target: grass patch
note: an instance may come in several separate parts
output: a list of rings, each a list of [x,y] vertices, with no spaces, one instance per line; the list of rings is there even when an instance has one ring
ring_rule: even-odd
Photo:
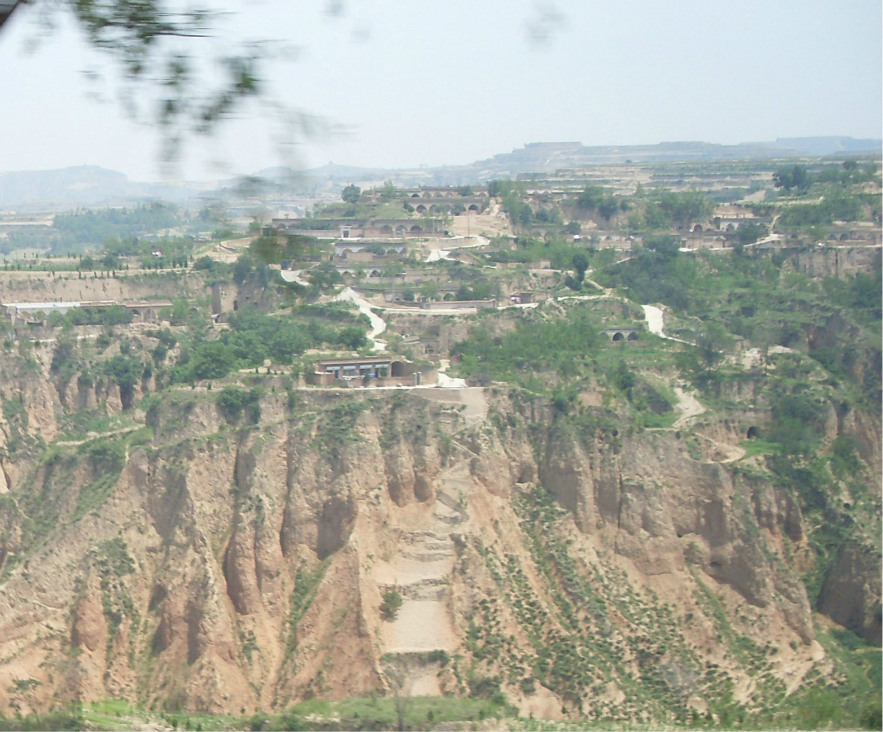
[[[322,720],[339,720],[339,729],[427,729],[450,722],[476,721],[513,717],[512,709],[485,699],[449,697],[375,697],[370,698],[354,698],[336,702],[315,699],[302,702],[294,706],[286,713],[277,717],[268,717],[261,728],[267,730],[316,729],[322,727]]]
[[[328,566],[328,561],[324,560],[313,571],[303,567],[298,570],[295,576],[295,585],[290,598],[289,632],[286,656],[290,655],[296,647],[296,633],[297,625],[311,606]]]
[[[760,438],[754,438],[756,439],[744,440],[739,443],[739,446],[745,450],[745,457],[748,458],[763,455],[779,454],[781,450],[781,445],[775,442],[768,441]]]

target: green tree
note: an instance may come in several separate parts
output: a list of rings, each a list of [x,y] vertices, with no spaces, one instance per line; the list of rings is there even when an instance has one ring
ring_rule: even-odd
[[[431,300],[438,294],[439,288],[438,284],[436,282],[428,281],[422,283],[419,287],[420,294],[424,299]]]
[[[666,234],[660,235],[649,235],[644,238],[643,245],[646,249],[656,252],[665,259],[673,259],[679,255],[680,239],[674,235]]]
[[[352,204],[357,204],[361,197],[361,190],[358,186],[351,184],[342,189],[341,197],[343,201]]]
[[[789,191],[796,189],[800,191],[808,189],[812,181],[808,172],[806,166],[797,164],[789,168],[785,168],[775,171],[773,178],[774,186]]]
[[[307,279],[312,285],[320,290],[332,289],[337,285],[343,282],[343,278],[337,269],[333,264],[326,262],[311,270],[306,275]]]
[[[216,398],[216,403],[221,413],[229,424],[237,423],[245,410],[249,422],[256,425],[260,420],[260,394],[255,388],[248,391],[236,386],[228,385],[223,388]]]
[[[217,33],[220,20],[224,15],[206,7],[170,8],[160,0],[64,0],[54,3],[38,0],[6,0],[0,7],[0,25],[21,5],[38,4],[52,23],[51,14],[67,11],[84,32],[90,44],[107,54],[117,63],[127,88],[125,94],[130,106],[136,106],[139,95],[159,98],[150,108],[155,121],[164,134],[167,158],[177,155],[182,139],[191,134],[209,134],[248,100],[267,93],[263,70],[264,63],[273,52],[266,43],[248,42],[239,50],[230,41],[215,63],[201,64],[182,44],[182,39],[211,38]]]
[[[189,304],[184,298],[173,298],[169,316],[169,320],[172,325],[178,326],[187,324],[190,317],[191,312]]]
[[[391,180],[386,180],[380,195],[383,200],[394,200],[398,196],[398,192],[395,186]]]
[[[138,359],[129,355],[118,354],[104,363],[104,371],[119,387],[121,401],[124,409],[131,408],[134,388],[144,373],[144,364]]]
[[[714,203],[700,191],[688,191],[681,193],[666,190],[659,194],[657,199],[659,208],[663,211],[669,221],[684,227],[695,221],[708,218],[714,210]]]
[[[504,198],[515,190],[515,184],[513,181],[506,179],[496,179],[498,180],[493,180],[488,183],[488,195],[493,198],[498,197]]]
[[[244,283],[254,271],[254,264],[250,255],[245,253],[240,255],[233,267],[233,279],[236,284],[240,285]]]
[[[581,209],[588,211],[593,211],[597,209],[604,199],[605,195],[604,187],[587,184],[577,199],[577,206]]]
[[[585,274],[590,263],[584,253],[578,252],[572,256],[572,265],[576,274],[576,278],[580,283],[584,281]]]
[[[236,358],[233,349],[229,346],[219,341],[203,342],[196,350],[189,365],[190,378],[199,380],[224,378],[236,365]]]
[[[739,227],[736,233],[736,241],[743,246],[753,244],[762,238],[767,236],[768,230],[765,225],[753,222],[749,222]]]

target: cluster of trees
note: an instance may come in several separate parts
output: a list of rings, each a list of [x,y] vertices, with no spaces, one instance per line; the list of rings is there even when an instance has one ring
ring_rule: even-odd
[[[73,235],[79,242],[96,246],[103,244],[108,238],[127,239],[137,239],[138,237],[156,233],[164,229],[174,228],[184,223],[184,214],[172,204],[153,203],[132,208],[84,210],[54,216],[53,228],[60,232]]]
[[[502,199],[502,208],[508,213],[513,224],[528,228],[535,225],[547,227],[563,227],[565,223],[564,216],[559,208],[542,206],[536,211],[526,202],[522,200],[523,192],[523,185],[509,180],[493,180],[488,183],[488,189],[490,197],[498,197]],[[462,187],[461,191],[469,187]]]
[[[514,330],[495,337],[487,327],[474,327],[466,339],[453,347],[452,353],[460,357],[460,369],[467,377],[484,373],[497,379],[520,383],[530,382],[535,387],[536,375],[546,371],[558,371],[561,375],[571,374],[575,364],[592,355],[601,344],[598,326],[586,308],[569,309],[567,316],[549,321],[520,321]]]
[[[824,167],[816,174],[811,173],[806,165],[798,164],[778,169],[774,172],[773,181],[775,187],[783,189],[788,192],[795,191],[799,193],[806,193],[814,183],[847,185],[864,183],[879,180],[879,166],[875,163],[869,163],[863,167],[855,160],[846,160],[840,166],[832,165]]]
[[[232,385],[228,385],[223,388],[216,398],[216,404],[227,422],[231,424],[237,423],[244,413],[249,423],[257,425],[260,421],[261,412],[260,405],[260,390],[253,388],[248,390]]]
[[[736,250],[741,252],[740,248],[754,243],[768,235],[769,231],[766,225],[754,222],[747,222],[739,227],[732,237],[735,241]]]
[[[587,184],[577,199],[576,205],[579,210],[591,213],[596,212],[609,221],[621,210],[627,210],[629,206],[627,200],[608,194],[603,187]]]
[[[182,237],[164,237],[157,241],[157,236],[171,229],[186,227],[190,224],[190,216],[171,204],[153,203],[132,208],[85,210],[56,215],[50,235],[53,251],[64,251],[103,250],[106,255],[147,257],[160,248],[167,257],[185,257],[192,252],[192,242]],[[200,224],[215,223],[212,216],[205,212],[193,223]]]
[[[235,369],[260,367],[266,359],[278,364],[291,364],[294,358],[309,349],[326,345],[355,350],[367,345],[364,327],[354,325],[337,328],[315,320],[306,322],[266,314],[255,307],[240,310],[230,316],[230,331],[224,332],[218,340],[196,339],[182,354],[172,371],[172,381],[188,383],[198,380],[222,378]]]
[[[773,176],[773,180],[775,188],[782,188],[787,191],[796,190],[801,191],[808,190],[811,184],[812,180],[806,166],[798,164],[788,168],[783,168],[776,171]]]
[[[708,219],[714,211],[714,202],[700,191],[690,191],[679,193],[668,190],[661,190],[650,196],[638,198],[636,202],[640,209],[629,217],[629,227],[635,230],[656,231],[677,228],[681,229],[689,227],[692,223]]]
[[[324,251],[318,240],[314,237],[297,234],[289,234],[285,236],[261,236],[252,241],[249,247],[249,253],[253,261],[269,264],[273,263],[280,264],[286,261],[293,261],[316,260],[322,256]]]
[[[133,318],[133,312],[120,305],[114,305],[104,308],[74,308],[68,311],[64,317],[65,322],[75,326],[88,325],[96,325],[109,326],[130,324]]]
[[[130,353],[121,352],[102,364],[102,371],[107,377],[118,385],[120,393],[120,397],[123,407],[129,409],[132,405],[135,386],[145,377],[152,373],[152,368],[140,358]]]
[[[657,231],[675,228],[685,228],[696,222],[708,219],[714,211],[714,201],[699,191],[676,192],[667,190],[659,190],[648,196],[641,192],[633,197],[622,197],[611,194],[601,186],[587,184],[576,200],[573,208],[577,214],[597,214],[609,222],[621,212],[633,211],[628,220],[628,227],[634,231]],[[561,233],[571,235],[580,233],[579,223],[572,221],[566,224],[561,209],[553,206],[535,211],[523,199],[523,190],[520,184],[507,180],[496,180],[489,183],[489,195],[501,198],[504,210],[508,212],[513,224],[529,227],[538,224],[560,227]]]
[[[16,227],[22,229],[9,232],[7,239],[0,241],[0,251],[11,251],[29,248],[48,250],[55,254],[74,254],[86,251],[97,251],[112,255],[143,257],[150,255],[159,248],[169,257],[187,256],[192,252],[193,242],[185,236],[162,236],[175,228],[188,234],[209,229],[214,231],[217,239],[225,225],[220,212],[205,207],[195,217],[171,204],[153,203],[132,208],[81,210],[55,215],[52,226]]]
[[[823,283],[826,294],[830,301],[851,311],[851,315],[859,321],[879,331],[883,314],[883,275],[879,267],[872,273],[857,272],[853,277],[839,278],[826,278]]]
[[[861,216],[862,202],[858,197],[842,190],[832,190],[827,193],[819,203],[803,203],[786,206],[778,219],[778,225],[791,228],[814,227],[829,225],[836,221],[855,221]]]
[[[194,261],[192,269],[196,271],[203,271],[213,276],[220,278],[228,276],[232,273],[232,265],[215,260],[208,256],[202,256]]]
[[[571,263],[574,274],[565,276],[564,284],[569,288],[577,291],[581,290],[585,277],[586,272],[589,266],[589,260],[585,253],[581,252],[576,252],[571,259]]]
[[[91,325],[112,326],[129,324],[133,318],[132,312],[120,305],[114,305],[104,308],[72,308],[64,314],[57,311],[50,313],[47,318],[47,324],[51,327],[65,327]]]
[[[481,300],[485,300],[493,298],[498,292],[498,286],[487,281],[475,282],[470,285],[462,284],[458,287],[453,299],[458,301]]]
[[[679,251],[680,237],[668,234],[645,235],[642,247],[636,248],[631,259],[616,266],[606,268],[595,276],[604,285],[610,287],[621,287],[627,290],[630,296],[642,303],[662,302],[673,307],[688,307],[688,298],[697,271],[694,259],[681,256]]]

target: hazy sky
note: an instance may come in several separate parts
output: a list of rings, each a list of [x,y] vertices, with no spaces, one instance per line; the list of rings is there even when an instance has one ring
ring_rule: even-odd
[[[210,4],[236,12],[222,31],[224,43],[237,36],[287,41],[299,48],[298,60],[272,66],[272,92],[289,106],[322,117],[342,129],[338,134],[308,139],[296,148],[302,165],[328,163],[393,167],[466,163],[537,141],[580,141],[587,145],[652,143],[680,140],[732,143],[801,136],[883,137],[881,0],[726,0],[645,0],[536,2],[523,0],[214,0]],[[0,33],[0,171],[46,169],[91,163],[124,172],[134,180],[156,180],[160,175],[158,131],[127,119],[110,86],[104,103],[94,101],[83,71],[106,66],[105,58],[87,47],[69,23],[44,39],[35,22],[36,10],[24,9]],[[283,163],[267,111],[255,107],[217,138],[189,142],[179,175],[207,179]],[[37,51],[25,53],[29,40],[42,39]],[[547,31],[545,41],[530,35],[537,28]],[[338,5],[344,11],[335,16],[327,10]]]

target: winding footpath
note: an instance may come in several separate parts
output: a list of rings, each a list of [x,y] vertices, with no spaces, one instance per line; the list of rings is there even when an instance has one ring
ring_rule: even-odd
[[[682,384],[673,388],[678,400],[675,408],[682,413],[673,425],[673,429],[679,430],[693,423],[696,418],[707,411],[705,406],[700,403],[693,395],[685,392]],[[648,328],[651,332],[664,339],[693,345],[686,341],[666,335],[664,331],[664,312],[660,307],[649,305],[642,305]],[[727,455],[725,458],[714,462],[729,463],[742,459],[747,454],[744,448],[721,443],[705,435],[699,435]]]
[[[673,429],[679,429],[688,425],[698,416],[704,413],[707,409],[692,395],[685,392],[682,384],[673,388],[678,399],[676,407],[682,414],[673,425]],[[651,305],[642,305],[643,310],[649,331],[663,339],[686,343],[686,341],[666,335],[664,331],[664,311],[659,307]]]
[[[642,305],[642,307],[647,325],[650,332],[664,339],[690,345],[696,345],[682,339],[664,334],[664,312],[661,308],[651,305]]]
[[[387,329],[387,323],[379,316],[374,311],[370,302],[350,287],[349,286],[331,300],[336,301],[346,301],[353,302],[357,306],[359,310],[369,318],[372,330],[367,334],[367,338],[372,342],[372,350],[376,352],[386,351],[387,342],[375,338]]]

